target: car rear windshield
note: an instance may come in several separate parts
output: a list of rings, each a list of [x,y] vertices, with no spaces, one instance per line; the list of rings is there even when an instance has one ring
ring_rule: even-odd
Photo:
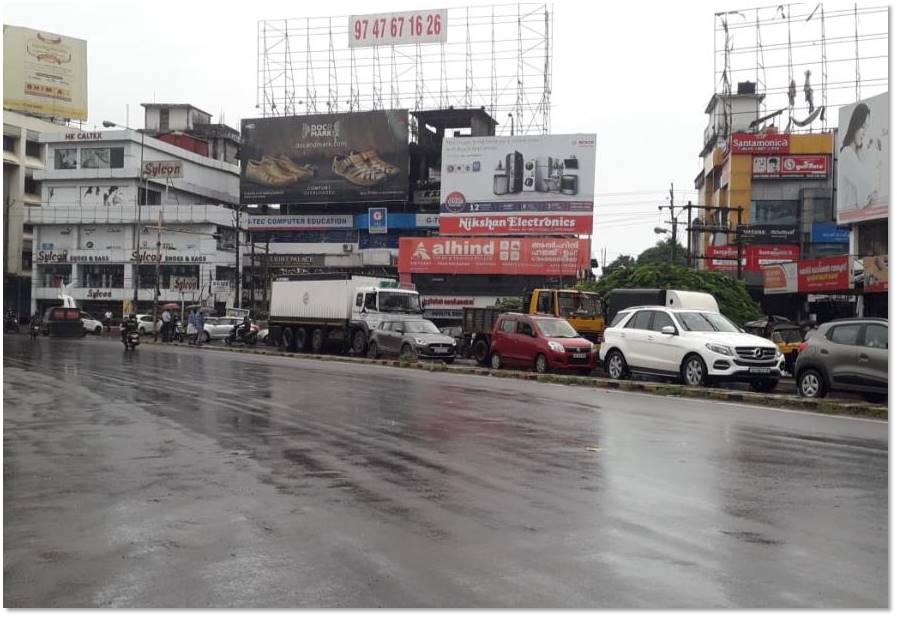
[[[781,329],[773,331],[772,339],[774,342],[795,343],[799,343],[803,340],[802,334],[800,329]]]
[[[404,323],[404,329],[406,333],[427,333],[436,334],[440,333],[439,330],[432,322],[423,320],[417,321],[409,321]]]
[[[692,311],[694,312],[678,312],[674,314],[684,330],[698,332],[737,332],[741,331],[734,324],[721,314],[717,313]]]
[[[567,321],[556,319],[533,319],[542,335],[548,338],[578,338],[579,334]]]

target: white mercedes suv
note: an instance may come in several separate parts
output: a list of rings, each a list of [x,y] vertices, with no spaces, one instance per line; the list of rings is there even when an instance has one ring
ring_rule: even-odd
[[[685,385],[694,386],[708,385],[715,381],[748,381],[756,392],[771,392],[784,372],[784,357],[771,341],[744,332],[720,313],[706,310],[686,309],[672,309],[661,306],[641,306],[628,308],[617,313],[611,326],[606,329],[600,351],[600,358],[608,375],[614,379],[624,379],[633,373],[679,378]]]

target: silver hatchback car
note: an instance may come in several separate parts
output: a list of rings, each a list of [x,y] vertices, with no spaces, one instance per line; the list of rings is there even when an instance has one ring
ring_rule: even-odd
[[[866,318],[836,320],[826,323],[811,331],[802,345],[795,366],[795,377],[798,391],[801,396],[813,398],[823,397],[830,391],[849,391],[861,393],[868,401],[879,403],[887,403],[888,389],[888,323],[886,319]]]

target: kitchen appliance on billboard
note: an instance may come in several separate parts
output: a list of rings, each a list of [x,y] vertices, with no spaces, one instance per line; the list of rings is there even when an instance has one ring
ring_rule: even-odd
[[[408,110],[377,110],[340,114],[326,114],[248,119],[242,121],[241,199],[244,204],[268,201],[299,203],[404,201],[408,199]]]
[[[544,237],[537,238],[479,237],[423,237],[419,238],[404,238],[400,240],[398,269],[400,273],[536,275],[561,276],[575,276],[587,270],[590,264],[588,240]]]
[[[592,134],[561,135],[469,137],[444,140],[441,173],[440,234],[573,233],[591,233],[591,219],[594,203],[596,137]],[[570,221],[576,221],[576,230],[549,229],[542,225],[533,225],[523,229],[508,220],[512,217],[532,217],[539,214],[564,215]],[[476,226],[469,222],[473,216],[492,220]],[[455,221],[454,217],[465,217],[468,222]],[[506,222],[503,226],[495,223],[503,218]]]
[[[888,217],[890,194],[890,174],[889,96],[888,92],[840,108],[837,146],[838,154],[836,216],[838,224],[845,224]]]

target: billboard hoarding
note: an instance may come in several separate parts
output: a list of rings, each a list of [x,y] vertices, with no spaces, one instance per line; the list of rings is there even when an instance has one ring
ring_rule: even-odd
[[[764,294],[796,293],[798,290],[797,272],[798,264],[793,262],[767,266],[763,268],[764,282]]]
[[[863,279],[865,292],[888,292],[888,255],[879,255],[881,256],[867,257],[863,258]]]
[[[489,274],[561,276],[575,276],[589,268],[589,241],[580,239],[544,238],[423,237],[419,238],[401,238],[398,269],[402,273]]]
[[[789,244],[793,244],[799,241],[798,229],[796,226],[778,225],[743,225],[737,227],[737,232],[741,239],[742,243],[772,244],[774,243]]]
[[[487,225],[464,232],[459,222],[446,222],[450,216],[490,217],[495,221],[525,214],[564,213],[590,216],[594,206],[596,139],[595,134],[572,134],[499,137],[471,137],[448,139],[443,141],[440,202],[440,233],[460,233],[473,234],[494,233]]]
[[[838,226],[833,223],[813,223],[811,226],[811,243],[822,244],[849,244],[849,228]]]
[[[350,15],[348,23],[348,48],[435,43],[445,43],[447,39],[448,13],[447,9],[430,10],[360,15]]]
[[[765,266],[780,262],[795,262],[799,260],[800,254],[800,247],[796,245],[750,245],[742,247],[742,270],[748,272],[760,272]],[[733,245],[726,245],[722,246],[710,246],[706,248],[707,262],[707,269],[712,270],[733,272],[737,270],[737,247]]]
[[[752,174],[754,178],[773,179],[813,178],[824,179],[828,177],[830,170],[829,156],[825,155],[796,155],[792,156],[753,156]]]
[[[354,225],[354,217],[350,214],[343,215],[249,215],[247,223],[249,232],[304,230],[335,229],[352,229]]]
[[[143,178],[183,178],[183,162],[176,160],[167,160],[163,161],[145,161],[143,167]]]
[[[765,134],[733,133],[731,140],[731,154],[788,154],[790,147],[790,135],[786,134]]]
[[[846,255],[833,257],[807,260],[801,260],[798,265],[798,291],[802,293],[809,293],[844,290],[852,288],[851,258]]]
[[[3,90],[3,108],[48,117],[87,120],[87,41],[57,34],[20,27],[3,25],[4,51]]]
[[[198,291],[199,287],[199,279],[195,277],[171,277],[170,280],[169,290],[179,292]]]
[[[241,199],[243,203],[310,203],[408,201],[408,114],[407,110],[379,110],[366,112],[261,118],[242,120],[241,173]]]
[[[838,165],[836,199],[836,221],[841,224],[884,218],[888,217],[890,181],[889,92],[856,103],[839,109],[839,125],[837,149],[838,153]]]
[[[592,233],[593,219],[592,214],[550,214],[479,215],[444,215],[440,217],[440,233],[446,235],[496,235],[519,234],[576,234],[583,235]]]

